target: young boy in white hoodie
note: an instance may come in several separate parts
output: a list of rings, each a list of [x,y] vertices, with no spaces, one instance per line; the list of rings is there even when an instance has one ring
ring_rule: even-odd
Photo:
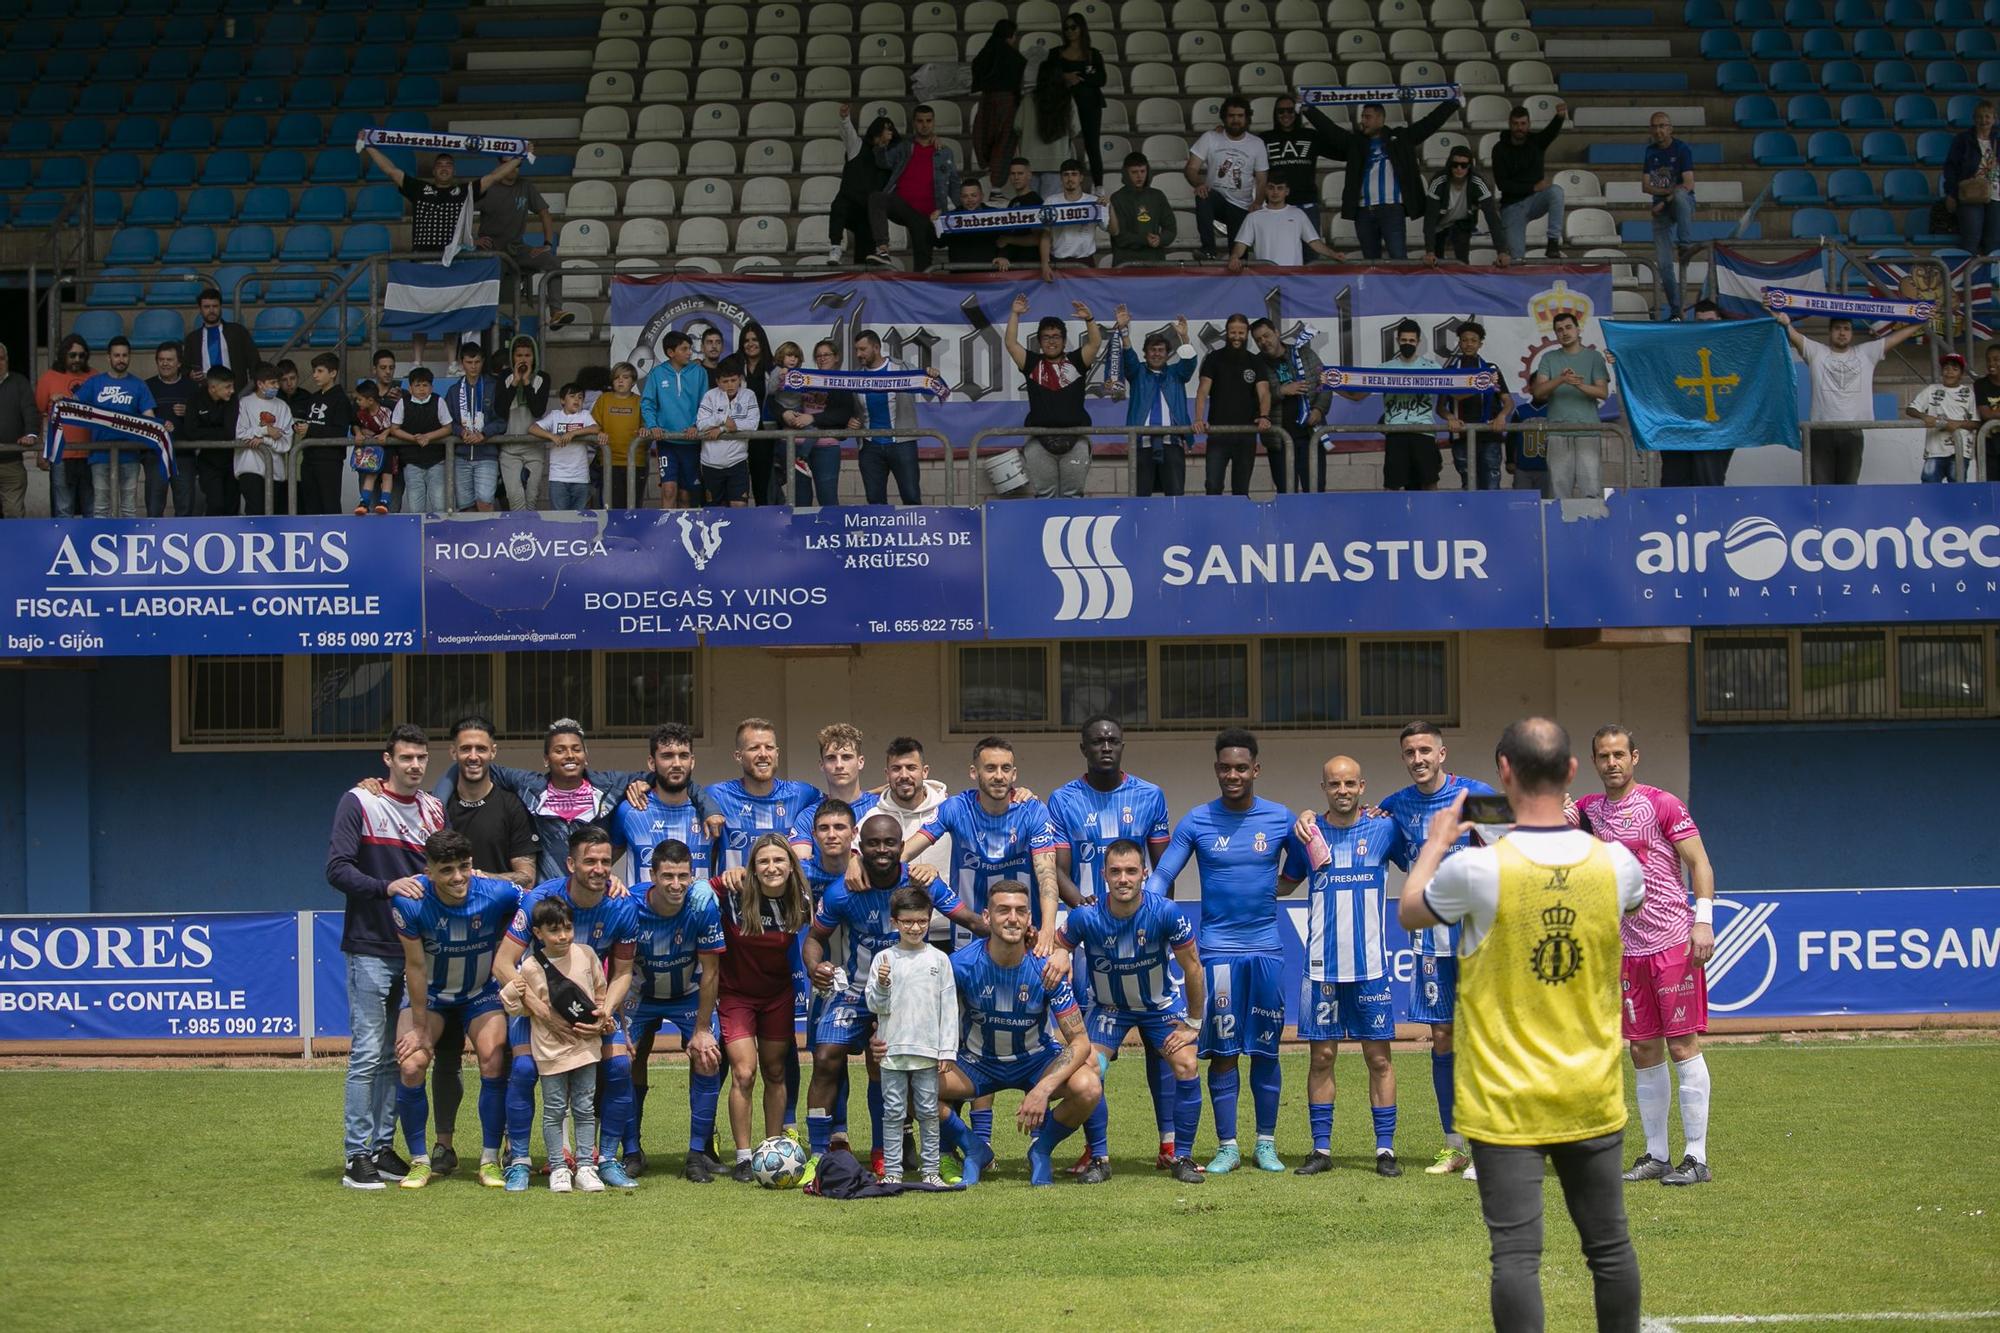
[[[761,405],[756,395],[744,385],[743,361],[733,356],[721,360],[714,373],[714,386],[706,391],[698,406],[695,427],[701,440],[700,469],[703,492],[709,507],[744,507],[750,503],[749,442],[736,433],[758,429],[761,419]]]
[[[913,1102],[919,1133],[922,1180],[926,1185],[941,1185],[938,1080],[939,1062],[957,1058],[960,1022],[951,958],[927,944],[933,903],[926,891],[906,884],[892,895],[889,909],[899,937],[895,948],[878,954],[865,991],[868,1008],[878,1016],[877,1034],[884,1048],[880,1063],[883,1104],[884,1183],[900,1183],[903,1177],[903,1139]]]
[[[252,392],[241,397],[235,434],[247,445],[235,451],[233,466],[246,515],[284,514],[288,507],[286,456],[292,451],[294,418],[291,409],[279,393],[280,374],[276,367],[260,363],[251,374]],[[251,442],[268,449],[270,474],[266,477],[266,458]]]

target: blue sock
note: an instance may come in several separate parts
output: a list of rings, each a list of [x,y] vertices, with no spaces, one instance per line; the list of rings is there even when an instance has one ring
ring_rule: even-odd
[[[1309,1107],[1309,1121],[1313,1147],[1316,1152],[1330,1152],[1330,1142],[1334,1117],[1334,1102],[1310,1102]]]
[[[1393,1150],[1393,1143],[1397,1122],[1397,1106],[1392,1105],[1371,1107],[1377,1149],[1382,1150]]]
[[[1108,1157],[1108,1109],[1106,1100],[1101,1098],[1085,1122],[1085,1127],[1089,1151],[1092,1159]]]
[[[650,1086],[638,1084],[635,1080],[633,1091],[633,1110],[624,1147],[627,1152],[642,1152],[642,1128],[645,1105]]]
[[[1250,1063],[1250,1076],[1257,1133],[1261,1137],[1274,1137],[1278,1124],[1282,1078],[1280,1062],[1276,1056],[1252,1055]]]
[[[690,1086],[690,1107],[691,1115],[689,1151],[712,1152],[713,1136],[721,1085],[721,1072],[711,1074],[694,1074]]]
[[[940,1108],[940,1137],[942,1147],[947,1150],[963,1151],[970,1132],[962,1118],[955,1112],[947,1108]]]
[[[1034,1135],[1035,1145],[1045,1152],[1052,1152],[1055,1147],[1075,1132],[1077,1127],[1064,1124],[1052,1113],[1046,1116]]]
[[[796,1125],[800,1088],[800,1062],[797,1047],[795,1042],[787,1048],[785,1074],[786,1095],[784,1113],[784,1124],[788,1127]]]
[[[630,1055],[621,1053],[601,1062],[603,1094],[599,1108],[599,1156],[604,1156],[614,1151],[612,1145],[622,1144],[629,1130],[634,1102]]]
[[[1193,1078],[1175,1081],[1175,1152],[1179,1158],[1191,1158],[1201,1116],[1202,1104],[1201,1080],[1198,1075]]]
[[[876,1080],[872,1079],[868,1082],[866,1095],[871,1125],[871,1144],[878,1149],[884,1148],[883,1095],[881,1084]],[[915,1124],[913,1118],[909,1123]]]
[[[398,1117],[401,1122],[408,1150],[412,1159],[427,1157],[427,1132],[429,1113],[429,1100],[426,1088],[421,1082],[415,1087],[406,1086],[399,1080],[394,1094]]]
[[[990,1147],[994,1116],[991,1107],[984,1109],[975,1109],[971,1112],[970,1123],[972,1133],[984,1144]]]
[[[524,1049],[518,1051],[512,1062],[506,1091],[506,1124],[510,1161],[524,1163],[529,1161],[534,1128],[535,1096],[538,1072],[532,1055]]]
[[[1237,1135],[1237,1109],[1240,1085],[1240,1070],[1235,1065],[1222,1072],[1212,1065],[1210,1070],[1208,1082],[1218,1140],[1225,1144],[1233,1142]]]
[[[1147,1078],[1155,1112],[1156,1126],[1160,1140],[1164,1141],[1171,1135],[1177,1134],[1175,1094],[1176,1082],[1172,1072],[1171,1062],[1149,1047],[1145,1052]]]
[[[506,1121],[507,1077],[490,1077],[481,1076],[477,1105],[482,1135],[482,1145],[485,1150],[497,1152],[501,1145]]]
[[[1448,1135],[1455,1132],[1453,1111],[1454,1079],[1454,1055],[1450,1053],[1441,1054],[1433,1052],[1431,1056],[1431,1076],[1438,1107],[1439,1117],[1443,1132]]]
[[[809,1152],[816,1157],[828,1151],[832,1135],[831,1116],[829,1111],[809,1107],[806,1114]]]
[[[838,1085],[830,1116],[830,1132],[834,1135],[846,1135],[849,1128],[848,1119],[850,1095],[851,1090],[849,1081],[843,1078]]]

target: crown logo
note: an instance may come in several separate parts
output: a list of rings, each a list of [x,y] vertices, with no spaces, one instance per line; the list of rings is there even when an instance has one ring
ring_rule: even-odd
[[[1558,279],[1552,287],[1536,294],[1530,302],[1530,313],[1538,329],[1551,332],[1556,315],[1567,313],[1576,317],[1579,322],[1586,321],[1593,313],[1594,303],[1587,295],[1569,288],[1564,280]]]
[[[1560,985],[1572,979],[1580,969],[1582,952],[1578,942],[1568,933],[1579,915],[1574,910],[1561,904],[1555,904],[1543,910],[1540,915],[1548,934],[1533,948],[1529,964],[1537,978],[1548,985]]]
[[[1571,908],[1558,904],[1545,909],[1541,914],[1541,919],[1546,928],[1555,933],[1566,933],[1574,924],[1578,914]]]

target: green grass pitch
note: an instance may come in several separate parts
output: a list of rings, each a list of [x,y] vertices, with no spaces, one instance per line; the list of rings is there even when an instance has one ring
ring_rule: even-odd
[[[1342,1051],[1333,1173],[1308,1180],[1249,1171],[1185,1188],[1152,1169],[1152,1114],[1132,1052],[1110,1076],[1115,1179],[1103,1186],[1029,1190],[1008,1094],[998,1107],[995,1176],[965,1195],[838,1203],[677,1176],[685,1130],[685,1068],[656,1064],[646,1128],[654,1166],[634,1196],[507,1195],[478,1188],[468,1167],[425,1191],[364,1194],[339,1189],[340,1063],[305,1069],[14,1069],[0,1072],[0,1121],[11,1128],[0,1326],[23,1329],[475,1328],[585,1325],[606,1328],[1168,1328],[1470,1330],[1486,1323],[1486,1246],[1473,1185],[1420,1173],[1439,1141],[1425,1055],[1400,1055],[1402,1180],[1375,1177],[1360,1057]],[[1714,1047],[1713,1185],[1688,1189],[1627,1187],[1650,1316],[2000,1311],[1999,1044],[1914,1040]],[[1551,1330],[1589,1326],[1589,1281],[1551,1176],[1545,1281]],[[1303,1055],[1288,1055],[1280,1152],[1294,1166],[1307,1151]],[[461,1151],[479,1140],[471,1096],[460,1113]],[[1201,1157],[1213,1145],[1205,1107]],[[2000,1328],[1998,1317],[1951,1325]]]

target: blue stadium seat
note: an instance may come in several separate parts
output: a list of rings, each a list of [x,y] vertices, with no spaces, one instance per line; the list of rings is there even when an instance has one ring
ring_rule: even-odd
[[[1895,58],[1901,53],[1894,39],[1886,30],[1877,27],[1867,27],[1856,32],[1853,49],[1855,58],[1866,61],[1875,61]]]
[[[1934,13],[1934,20],[1939,28],[1947,30],[1967,28],[1975,26],[1980,22],[1970,0],[1937,0]]]
[[[190,83],[183,90],[179,106],[183,111],[210,116],[219,115],[229,109],[231,83],[218,81]]]
[[[386,80],[376,77],[350,79],[341,92],[339,104],[342,108],[376,108],[388,105],[390,98]]]
[[[1712,60],[1739,59],[1747,58],[1748,52],[1739,33],[1729,27],[1702,31],[1700,38],[1700,53],[1703,59]]]
[[[0,158],[0,191],[16,191],[26,189],[30,178],[31,164],[28,158]]]
[[[451,47],[443,43],[426,43],[418,42],[404,49],[402,71],[407,74],[425,74],[444,75],[451,69]]]
[[[1929,173],[1914,168],[1900,168],[1886,171],[1882,184],[1884,198],[1890,205],[1905,205],[1930,202],[1938,198],[1938,190]]]
[[[296,148],[316,147],[324,142],[324,133],[318,117],[304,112],[292,112],[281,117],[274,128],[269,141],[273,147]]]
[[[74,111],[77,116],[101,121],[116,127],[122,116],[125,103],[125,89],[118,84],[106,82],[92,82],[79,89]]]
[[[147,171],[145,182],[148,186],[169,188],[186,187],[193,183],[197,169],[194,154],[185,152],[162,152],[155,155]]]
[[[1808,239],[1823,238],[1836,241],[1845,239],[1845,235],[1836,215],[1828,209],[1814,207],[1800,209],[1791,216],[1790,235],[1796,239]]]
[[[95,227],[110,227],[118,225],[124,217],[124,197],[120,191],[111,189],[95,189],[91,193],[93,221]]]
[[[1796,207],[1826,203],[1826,198],[1817,176],[1807,170],[1789,169],[1775,173],[1770,186],[1771,201],[1781,207]]]
[[[1887,128],[1891,123],[1880,99],[1869,93],[1855,93],[1843,98],[1840,107],[1840,121],[1850,128],[1863,130]]]
[[[353,62],[371,48],[365,48],[351,55],[346,48],[314,45],[305,51],[299,70],[300,75],[331,78],[343,77],[350,72]],[[390,70],[373,72],[394,72],[393,66]]]
[[[1787,27],[1798,29],[1825,29],[1832,26],[1832,20],[1820,0],[1787,0],[1783,13],[1784,22]]]
[[[413,36],[414,41],[456,43],[461,35],[459,19],[454,15],[426,9],[418,14]]]
[[[40,84],[30,87],[23,110],[26,115],[53,119],[68,116],[74,104],[75,90],[69,86],[56,84]]]
[[[310,39],[311,25],[306,14],[301,10],[275,12],[266,22],[260,38],[264,46],[307,47]]]
[[[355,53],[349,69],[342,72],[360,76],[392,76],[402,71],[401,51],[398,46],[386,44],[361,46]]]
[[[442,82],[436,77],[427,75],[409,75],[398,80],[395,87],[394,106],[401,108],[426,108],[441,105],[443,98]]]
[[[1855,167],[1834,171],[1828,181],[1827,195],[1830,202],[1838,206],[1875,205],[1882,203],[1882,197],[1871,174]]]
[[[158,232],[146,227],[129,226],[114,233],[106,253],[106,264],[135,265],[149,265],[157,261],[162,251]]]
[[[220,149],[210,154],[204,161],[200,178],[202,184],[235,186],[248,184],[252,175],[252,166],[248,154],[238,149]]]
[[[266,185],[253,188],[246,192],[237,215],[240,221],[248,223],[282,223],[290,220],[292,208],[290,191],[280,186]]]
[[[185,332],[185,322],[180,312],[172,309],[142,310],[135,316],[132,328],[132,340],[137,348],[152,349],[168,341],[181,342]]]
[[[392,241],[388,229],[378,223],[363,223],[347,227],[342,238],[338,256],[341,261],[348,262],[391,253]]]
[[[1825,96],[1817,94],[1805,94],[1788,99],[1785,122],[1794,129],[1808,129],[1831,128],[1839,124]]]
[[[236,216],[236,202],[233,190],[220,186],[206,186],[192,191],[182,209],[181,218],[185,223],[214,224],[230,222]]]
[[[66,215],[64,207],[69,198],[68,191],[49,190],[30,192],[14,206],[12,220],[13,226],[25,228],[40,228],[52,226]],[[73,208],[68,215],[74,217]]]
[[[96,164],[93,180],[97,186],[112,189],[136,188],[140,181],[142,170],[138,157],[132,152],[111,152],[100,157]]]
[[[1918,129],[1945,128],[1945,122],[1941,116],[1933,99],[1925,94],[1904,94],[1897,98],[1892,112],[1895,124],[1905,129]]]
[[[318,224],[294,225],[287,230],[279,256],[282,260],[300,263],[326,262],[332,258],[335,249],[329,228]]]
[[[360,160],[349,148],[330,148],[320,150],[313,159],[310,179],[316,183],[349,184],[358,181],[360,177]]]
[[[1904,166],[1914,164],[1917,159],[1910,151],[1902,134],[1887,130],[1877,130],[1865,134],[1861,147],[1862,162],[1875,166]]]
[[[274,40],[267,33],[252,55],[246,72],[253,78],[285,80],[297,73],[295,56],[288,44],[272,45]],[[273,22],[288,18],[294,19],[303,27],[303,15],[280,13],[273,17]]]
[[[143,297],[144,304],[159,306],[192,307],[196,303],[199,292],[207,281],[198,274],[190,273],[159,278],[147,284]]]
[[[345,111],[335,115],[326,141],[334,144],[349,143],[359,136],[360,132],[375,125],[377,121],[375,117],[367,112]]]
[[[1758,167],[1769,168],[1804,165],[1805,159],[1794,136],[1787,132],[1773,130],[1758,133],[1753,143],[1752,158]]]
[[[8,38],[10,48],[18,52],[32,52],[48,50],[55,45],[56,31],[51,24],[37,20],[26,20],[15,24]]]
[[[1951,96],[1943,113],[1946,126],[1970,125],[1976,108],[1981,99],[1975,94],[1962,93]]]
[[[90,57],[82,51],[58,50],[49,53],[42,62],[39,78],[43,82],[82,83],[91,77],[92,65]]]
[[[244,59],[240,50],[210,45],[204,50],[193,76],[200,81],[234,82],[244,76]]]
[[[428,114],[421,110],[404,109],[391,111],[385,125],[392,129],[419,132],[427,132],[432,128]]]
[[[1807,146],[1807,154],[1813,166],[1820,168],[1856,166],[1860,162],[1846,133],[1838,131],[1819,131],[1810,136]]]
[[[285,104],[286,92],[285,84],[277,79],[248,80],[238,86],[232,105],[240,111],[269,111],[278,109]],[[260,142],[264,136],[260,125]]]
[[[153,47],[157,39],[155,25],[142,19],[120,22],[112,28],[107,45],[111,50],[143,50]]]
[[[213,123],[207,116],[183,114],[177,116],[170,122],[167,135],[163,145],[166,149],[198,151],[207,149],[213,145]]]
[[[1883,208],[1860,208],[1849,214],[1847,227],[1851,238],[1857,244],[1871,246],[1895,244],[1903,239],[1892,214]]]
[[[311,345],[321,347],[338,345],[342,339],[342,325],[345,324],[345,341],[348,346],[362,346],[367,330],[367,310],[349,304],[344,313],[339,306],[327,308],[315,321],[308,338]]]
[[[350,215],[354,222],[393,222],[401,220],[404,212],[403,197],[395,186],[384,183],[364,186],[355,195]]]
[[[1824,91],[1830,94],[1866,93],[1872,89],[1872,84],[1857,62],[1850,60],[1840,59],[1826,62],[1821,68],[1821,84]]]
[[[153,120],[152,131],[157,134],[159,125],[174,113],[178,106],[177,89],[173,85],[141,83],[126,88],[127,99],[123,110],[129,117],[145,117]]]
[[[216,258],[216,236],[211,226],[183,225],[172,232],[161,254],[162,262],[177,264],[208,264]]]
[[[1924,85],[1913,66],[1907,60],[1896,59],[1879,61],[1874,66],[1870,77],[1877,92],[1890,94],[1922,91]]]
[[[187,51],[176,49],[154,49],[147,59],[144,76],[147,81],[157,83],[176,83],[185,82],[191,78],[193,73],[193,60]]]
[[[1818,91],[1822,85],[1810,66],[1799,60],[1786,59],[1774,61],[1769,69],[1769,85],[1772,92],[1782,94],[1808,93]]]
[[[1716,70],[1717,88],[1722,94],[1733,95],[1764,91],[1764,83],[1755,66],[1745,60],[1728,60],[1719,63]]]
[[[1947,60],[1933,60],[1926,64],[1923,75],[1924,84],[1927,90],[1940,93],[1968,93],[1976,90],[1976,85],[1961,63]]]
[[[43,158],[36,167],[35,182],[36,188],[58,190],[76,189],[85,182],[85,164],[81,157],[65,156]]]
[[[1753,32],[1751,47],[1753,57],[1763,60],[1781,60],[1796,59],[1799,52],[1789,33],[1778,29],[1767,28]]]
[[[180,220],[180,206],[177,194],[169,189],[148,188],[140,190],[133,195],[125,220],[130,226],[171,227]]]
[[[1919,134],[1916,141],[1915,153],[1917,161],[1924,166],[1941,167],[1947,156],[1954,134],[1949,130],[1933,129]]]
[[[375,44],[400,45],[408,39],[409,33],[407,21],[401,13],[375,11],[369,14],[363,23],[361,41],[362,45]]]
[[[1905,33],[1903,39],[1903,55],[1916,62],[1948,58],[1951,53],[1949,44],[1941,33],[1934,29],[1926,28]]]
[[[102,24],[71,18],[63,23],[57,38],[57,48],[93,51],[103,49],[108,38]]]
[[[241,320],[247,318],[251,304],[261,299],[261,285],[254,277],[255,268],[245,265],[227,265],[216,268],[213,274],[213,285],[222,295],[225,306],[232,317]]]
[[[337,13],[329,12],[319,19],[315,28],[314,41],[319,45],[339,47],[345,49],[359,43],[359,21],[350,13]]]
[[[1914,209],[1906,215],[1904,225],[1904,237],[1912,243],[1921,246],[1936,246],[1952,244],[1957,240],[1955,235],[1936,233],[1931,230],[1931,209],[1926,206]]]
[[[162,17],[172,13],[172,0],[126,0],[124,11],[128,17]]]
[[[348,201],[346,192],[342,187],[331,185],[316,185],[308,188],[301,193],[293,216],[301,223],[336,223],[345,221],[348,213]]]
[[[1783,20],[1768,0],[1735,0],[1733,19],[1736,27],[1754,29],[1777,29]]]
[[[1873,0],[1836,0],[1834,15],[1836,26],[1849,29],[1873,27],[1879,24],[1878,12]]]
[[[98,279],[88,285],[83,303],[88,307],[121,308],[139,303],[140,285],[136,278],[135,270],[123,267],[106,267],[101,272]]]
[[[209,40],[208,24],[202,21],[175,15],[171,20],[157,26],[154,40],[161,45],[177,48],[190,48],[204,46]]]
[[[273,275],[263,282],[259,300],[275,304],[311,305],[319,301],[327,285],[323,279],[295,276],[312,270],[297,265],[286,265],[271,270]]]
[[[13,152],[43,152],[48,150],[52,142],[52,131],[49,121],[23,118],[14,120],[8,130],[7,149]]]
[[[270,261],[276,253],[276,238],[271,228],[263,225],[250,224],[237,226],[231,229],[224,241],[220,257],[225,262],[257,264]]]
[[[1982,28],[1967,28],[1956,32],[1953,53],[1963,59],[1981,60],[2000,55],[2000,44],[1989,29]]]
[[[284,346],[304,325],[303,313],[293,307],[267,306],[257,313],[252,329],[253,344],[261,348],[278,348]]]
[[[1891,28],[1912,28],[1929,26],[1931,19],[1921,0],[1886,0],[1884,11],[1884,23]]]
[[[268,131],[264,116],[247,112],[230,115],[224,122],[218,134],[217,147],[221,149],[251,149],[264,147],[268,141]]]
[[[114,311],[100,310],[86,310],[79,313],[71,330],[93,349],[103,349],[112,339],[124,335],[124,323],[122,315]]]
[[[285,104],[295,110],[308,111],[328,110],[334,106],[336,98],[335,80],[322,76],[302,76],[293,82]]]
[[[1762,94],[1753,94],[1736,98],[1733,111],[1734,120],[1740,128],[1748,130],[1773,129],[1783,128],[1786,122],[1770,96]]]
[[[265,153],[259,162],[255,178],[257,184],[279,186],[301,184],[307,179],[307,164],[303,154],[295,149],[274,149]]]
[[[1846,58],[1849,54],[1844,34],[1837,29],[1823,28],[1806,31],[1801,47],[1806,59],[1826,61]]]

